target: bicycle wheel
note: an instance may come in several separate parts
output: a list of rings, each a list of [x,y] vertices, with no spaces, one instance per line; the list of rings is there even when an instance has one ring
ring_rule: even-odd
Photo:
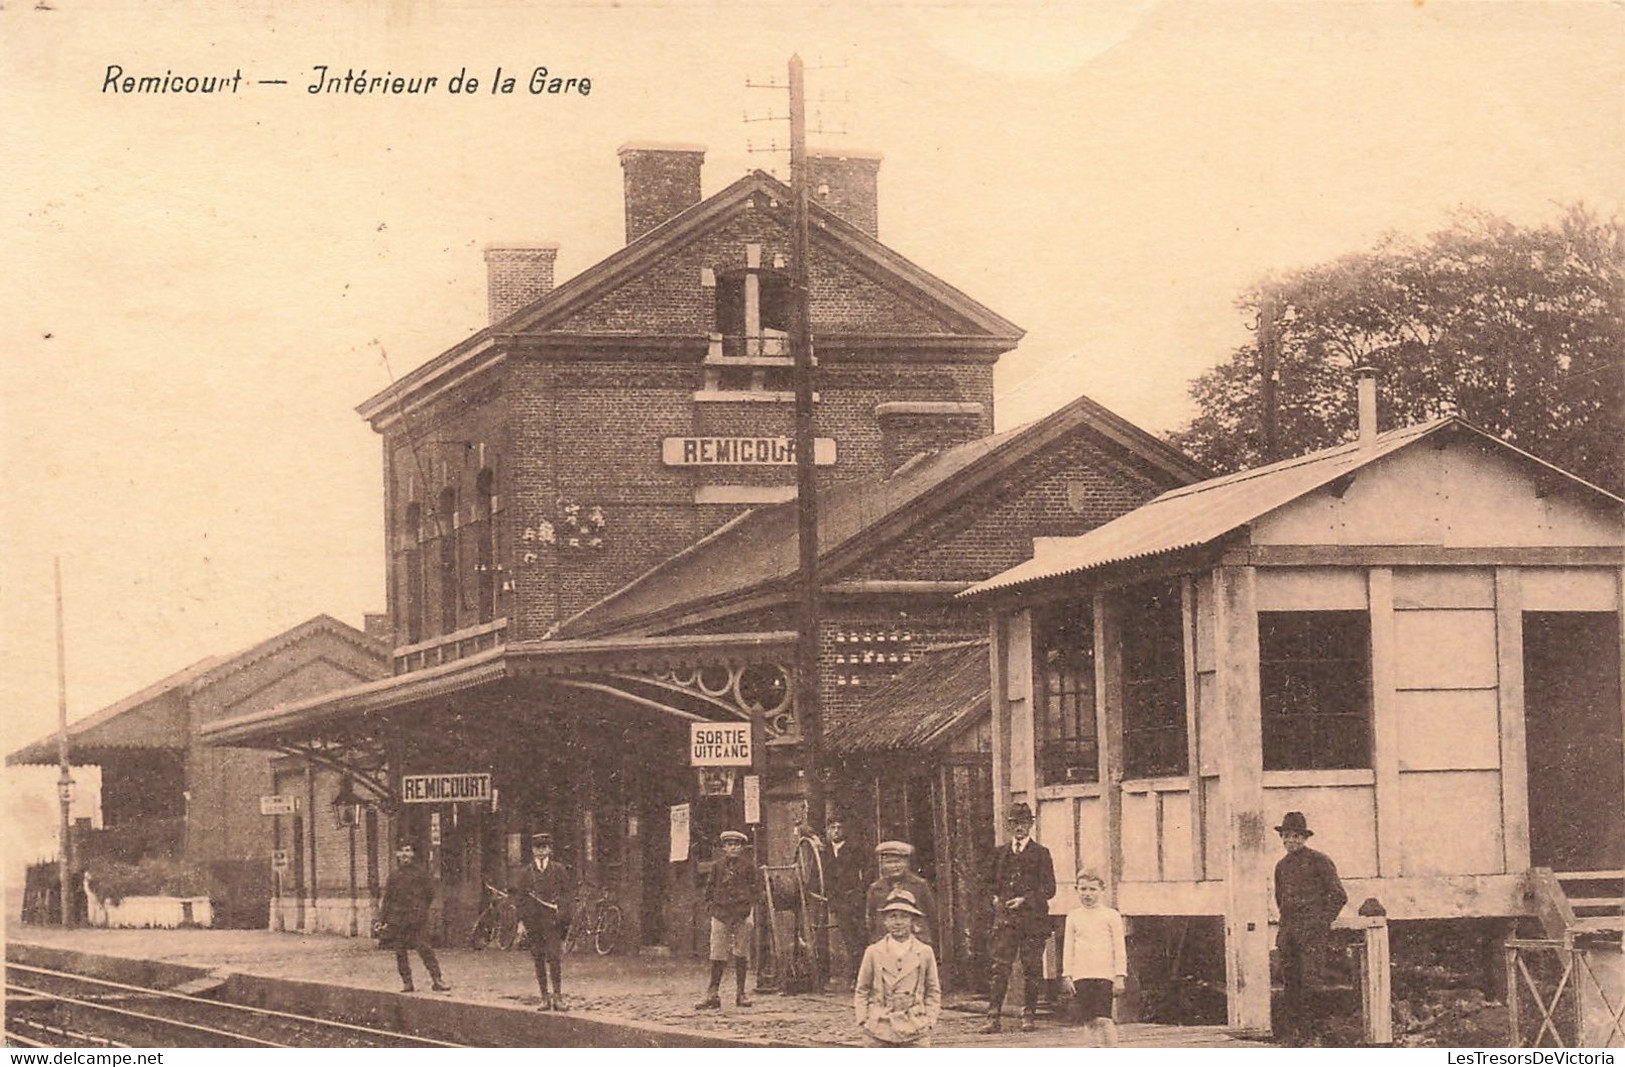
[[[517,942],[521,925],[516,912],[509,912],[504,914],[498,927],[496,936],[498,945],[501,949],[506,950],[513,949]]]
[[[594,940],[595,951],[600,955],[607,955],[613,952],[617,946],[622,923],[622,912],[620,907],[613,903],[607,903],[602,906],[597,918]]]
[[[488,907],[481,912],[471,930],[470,937],[470,946],[476,950],[483,950],[497,936],[499,928],[499,918],[494,907]]]

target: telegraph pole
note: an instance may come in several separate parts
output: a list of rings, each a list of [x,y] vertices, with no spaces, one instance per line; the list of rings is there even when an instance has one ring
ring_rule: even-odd
[[[806,110],[803,63],[798,54],[789,59],[790,160],[793,213],[791,240],[791,291],[790,346],[794,369],[800,608],[800,621],[796,663],[797,713],[800,729],[809,826],[821,834],[826,812],[822,772],[823,735],[818,676],[820,612],[819,608],[817,491],[814,449],[813,366],[809,303],[809,202],[806,151]]]
[[[73,782],[71,774],[67,721],[67,704],[65,674],[65,649],[63,599],[60,560],[58,556],[54,561],[59,711],[58,750],[60,771],[58,785],[60,813],[59,871],[60,923],[65,927],[71,925],[73,909],[71,862],[71,805]]]
[[[809,221],[809,179],[806,156],[806,109],[803,62],[797,54],[789,59],[790,160],[793,213],[791,240],[791,292],[790,345],[794,368],[800,608],[800,621],[796,663],[797,713],[800,729],[808,827],[822,835],[826,814],[823,775],[823,731],[819,687],[820,612],[819,607],[818,532],[813,389],[814,372],[810,318]],[[827,930],[820,924],[813,947],[815,992],[823,990],[828,960]]]
[[[1262,421],[1263,435],[1263,462],[1269,464],[1280,458],[1278,418],[1279,402],[1279,369],[1278,334],[1276,324],[1276,299],[1273,292],[1268,292],[1261,298],[1258,325],[1258,343],[1260,356]]]

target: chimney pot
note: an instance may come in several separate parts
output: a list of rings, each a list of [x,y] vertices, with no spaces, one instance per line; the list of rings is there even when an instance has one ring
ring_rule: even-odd
[[[630,142],[619,147],[618,154],[622,166],[625,201],[626,239],[628,244],[701,201],[701,173],[706,149],[704,145],[642,142]]]
[[[553,288],[555,261],[559,245],[552,243],[534,243],[519,245],[490,245],[483,251],[488,270],[488,312],[491,325],[497,323],[546,295]]]
[[[1375,442],[1377,434],[1377,389],[1375,368],[1367,366],[1355,368],[1357,380],[1358,434],[1358,445],[1363,448],[1371,447]]]

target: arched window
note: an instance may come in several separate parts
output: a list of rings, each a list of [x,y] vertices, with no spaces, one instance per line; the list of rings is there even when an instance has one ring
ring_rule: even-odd
[[[476,500],[474,533],[476,542],[476,577],[478,588],[478,619],[481,624],[494,621],[501,575],[496,566],[496,521],[493,513],[494,489],[494,472],[487,467],[478,473],[475,488]]]
[[[406,508],[400,542],[405,546],[401,556],[406,644],[415,644],[423,639],[425,586],[420,544],[422,525],[422,506],[413,501]]]
[[[457,532],[458,524],[456,520],[457,496],[455,489],[447,486],[440,494],[436,517],[437,530],[439,538],[441,634],[451,633],[458,628],[459,588]]]

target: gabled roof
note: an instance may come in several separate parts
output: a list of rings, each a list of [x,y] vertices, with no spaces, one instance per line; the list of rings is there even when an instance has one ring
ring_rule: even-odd
[[[957,594],[970,597],[1066,575],[1204,546],[1306,495],[1427,438],[1454,433],[1469,434],[1592,493],[1619,504],[1620,498],[1553,466],[1456,417],[1452,416],[1379,434],[1369,447],[1356,442],[1174,489],[1100,527],[1077,537],[1050,539],[1041,543],[1034,558]]]
[[[832,710],[826,721],[826,752],[833,756],[876,755],[907,750],[916,751],[933,749],[948,741],[990,711],[990,666],[987,640],[978,640],[931,647],[899,674],[876,689],[857,709],[838,713]]]
[[[1023,460],[1078,429],[1089,427],[1179,481],[1198,477],[1201,471],[1181,453],[1082,396],[1055,412],[1025,426],[954,447],[885,476],[839,483],[818,492],[818,536],[820,568],[831,577],[872,549],[955,504],[975,488],[991,483]],[[558,626],[551,636],[580,637],[610,633],[653,632],[691,606],[719,607],[736,598],[776,589],[799,572],[797,504],[793,501],[750,510]]]
[[[582,308],[636,276],[673,251],[764,198],[773,206],[764,209],[789,221],[791,192],[788,186],[758,169],[654,228],[505,319],[475,333],[360,404],[355,410],[365,418],[376,418],[418,390],[454,370],[460,373],[483,363],[499,343],[528,334],[545,333]],[[965,322],[967,334],[980,334],[1002,350],[1015,346],[1025,331],[888,247],[870,234],[814,202],[808,206],[813,244],[832,248],[877,274],[901,281],[948,314]]]
[[[387,668],[389,650],[385,645],[324,613],[242,651],[203,659],[68,725],[71,754],[76,763],[96,762],[92,755],[114,749],[141,748],[184,749],[190,743],[187,697],[317,633],[327,631],[378,657],[381,671]],[[58,758],[55,732],[7,756],[7,765],[55,763]]]

